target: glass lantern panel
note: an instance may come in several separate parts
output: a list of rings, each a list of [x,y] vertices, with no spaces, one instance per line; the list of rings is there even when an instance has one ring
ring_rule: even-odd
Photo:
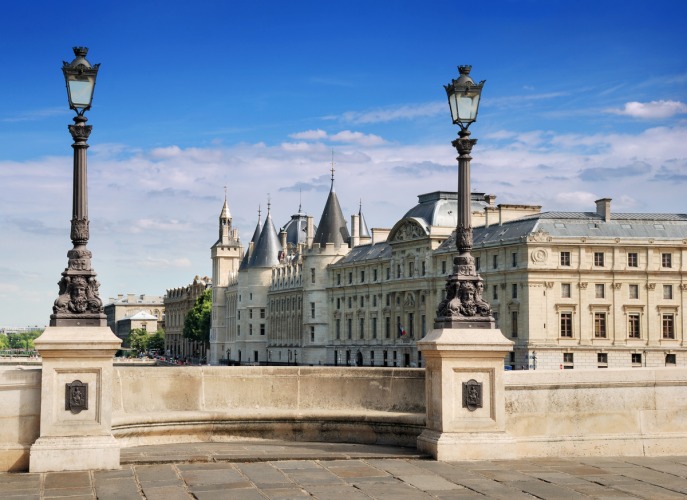
[[[450,95],[448,99],[453,123],[457,123],[459,118],[458,113],[456,95],[454,94]]]
[[[458,99],[458,107],[459,121],[464,122],[471,122],[475,120],[477,112],[477,105],[479,100],[479,96],[461,95]]]
[[[69,80],[68,84],[71,102],[74,107],[81,108],[87,107],[90,105],[92,97],[93,85],[91,81],[87,80]]]

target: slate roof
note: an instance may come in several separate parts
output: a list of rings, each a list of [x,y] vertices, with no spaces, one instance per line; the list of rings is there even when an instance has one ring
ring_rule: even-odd
[[[322,248],[328,243],[333,243],[336,249],[349,243],[350,235],[338,199],[334,190],[333,181],[332,186],[326,203],[316,232],[314,238],[314,243],[319,243]]]
[[[273,224],[269,209],[267,216],[259,237],[258,241],[254,248],[248,267],[271,267],[279,264],[279,254],[282,249],[279,240],[276,230]]]
[[[425,220],[425,226],[454,227],[457,225],[457,204],[458,192],[437,191],[417,196],[419,203],[408,211],[402,218],[412,217]],[[484,199],[484,193],[471,193],[471,207],[473,212],[478,211],[483,211],[485,207],[490,205]]]
[[[387,259],[391,258],[391,247],[389,243],[385,242],[379,242],[381,243],[360,245],[352,248],[348,254],[331,266],[332,268],[357,262],[367,261],[381,259]]]

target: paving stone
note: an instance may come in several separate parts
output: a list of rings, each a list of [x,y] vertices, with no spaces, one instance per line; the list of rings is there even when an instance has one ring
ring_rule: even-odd
[[[0,473],[0,489],[4,489],[6,485],[21,484],[34,485],[39,486],[40,484],[41,478],[40,474],[32,473]]]
[[[271,464],[275,467],[281,470],[304,469],[323,469],[317,462],[306,460],[294,460],[292,461],[272,461]]]
[[[356,466],[348,467],[338,466],[331,468],[327,467],[330,471],[339,477],[345,479],[350,478],[373,477],[386,477],[390,475],[386,472],[370,466]]]
[[[40,500],[41,497],[39,492],[33,493],[25,493],[23,489],[22,491],[13,491],[6,494],[3,490],[2,494],[4,499],[5,498],[12,500]]]
[[[227,484],[241,482],[246,482],[245,478],[234,469],[213,470],[205,470],[183,471],[181,472],[183,480],[189,485],[210,484]]]
[[[520,500],[532,500],[532,496],[522,492],[522,490],[516,487],[507,486],[497,482],[485,478],[481,479],[475,479],[463,478],[463,480],[458,484],[483,495],[489,498],[497,499]]]
[[[45,490],[44,494],[44,498],[72,497],[79,496],[91,498],[95,496],[91,487],[79,487],[75,488],[65,488]]]
[[[371,459],[366,462],[374,467],[375,467],[388,472],[393,475],[406,474],[414,475],[423,473],[422,469],[412,463],[405,460],[383,459],[381,460]]]
[[[667,500],[680,499],[684,500],[685,495],[676,492],[670,491],[660,487],[638,481],[627,484],[618,484],[613,486],[614,489],[628,493],[640,498],[643,498],[647,500]]]
[[[358,486],[361,491],[367,495],[373,498],[382,500],[387,499],[402,500],[400,499],[416,500],[429,498],[433,498],[428,494],[419,490],[409,485],[399,482],[395,484],[365,483]]]
[[[496,481],[503,482],[532,481],[532,476],[528,475],[516,471],[500,470],[496,470],[486,469],[484,470],[474,470],[475,473]]]
[[[296,470],[286,471],[287,477],[296,483],[303,486],[317,484],[330,484],[343,483],[342,479],[327,470],[321,469],[319,470]]]
[[[279,488],[260,489],[261,493],[267,496],[271,500],[286,500],[294,498],[311,498],[311,494],[304,490],[300,488],[296,487],[283,487]]]
[[[538,480],[531,480],[533,481],[526,482],[518,481],[513,487],[519,490],[532,495],[538,498],[549,500],[569,500],[578,496],[574,490],[558,485],[548,483]],[[510,486],[513,484],[508,482],[505,486]]]
[[[57,499],[80,500],[96,500],[96,496],[93,494],[90,494],[86,495],[70,495],[62,496],[64,495],[54,496],[47,496],[47,495],[42,498],[47,499]],[[60,490],[56,490],[54,491],[58,491]]]
[[[143,487],[143,493],[146,499],[147,500],[188,500],[193,498],[186,490],[185,488],[177,486],[161,486],[157,487],[151,487],[149,488]]]
[[[134,476],[134,471],[130,467],[126,467],[119,470],[97,471],[94,472],[93,475],[96,481],[104,480],[115,479]]]
[[[575,484],[589,484],[589,481],[580,478],[572,475],[560,472],[540,471],[531,471],[526,474],[534,478],[539,479],[550,483],[566,485]]]
[[[50,489],[76,487],[84,486],[89,487],[91,486],[91,481],[90,472],[86,471],[80,471],[78,472],[54,472],[46,473],[43,486],[45,490]]]
[[[163,481],[169,481],[180,480],[173,466],[168,464],[162,465],[143,465],[135,466],[135,473],[140,483],[152,481],[156,482]]]
[[[316,485],[307,487],[307,492],[319,500],[369,500],[370,497],[362,492],[358,489],[352,486],[342,485]]]
[[[236,464],[235,466],[243,475],[247,477],[253,482],[260,487],[264,485],[288,484],[291,483],[281,470],[277,469],[270,464],[266,463],[257,463],[253,464]]]
[[[457,485],[442,478],[435,475],[426,475],[402,475],[398,477],[401,481],[423,491],[434,490],[450,490],[463,488],[463,486]]]
[[[138,486],[134,478],[122,478],[99,481],[96,480],[96,493],[99,499],[104,498],[140,498],[140,494]]]
[[[265,497],[256,489],[248,490],[250,489],[243,489],[239,490],[231,490],[231,496],[228,496],[226,491],[211,491],[194,493],[195,499],[200,500],[265,500]]]

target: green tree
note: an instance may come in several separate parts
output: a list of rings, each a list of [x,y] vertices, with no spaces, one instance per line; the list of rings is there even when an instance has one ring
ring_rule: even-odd
[[[9,340],[7,335],[3,334],[1,335],[0,336],[0,350],[4,350],[9,348]]]
[[[194,341],[203,343],[204,348],[204,352],[208,349],[211,323],[212,301],[212,290],[208,287],[196,301],[194,306],[189,312],[186,317],[184,325],[183,334],[184,338]]]
[[[139,353],[147,350],[150,336],[146,330],[139,328],[131,330],[131,331],[125,342],[129,347],[135,350]]]
[[[157,350],[161,353],[165,352],[164,351],[164,331],[165,330],[161,329],[150,335],[148,340],[147,349],[150,351]]]

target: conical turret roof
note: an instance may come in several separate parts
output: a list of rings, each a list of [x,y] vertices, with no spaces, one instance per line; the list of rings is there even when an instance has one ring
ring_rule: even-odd
[[[250,242],[240,265],[239,269],[242,270],[249,267],[251,258],[251,249],[253,249],[253,254],[258,242],[261,232],[261,213],[259,208],[258,210],[258,219],[254,233]]]
[[[279,238],[271,218],[270,211],[268,208],[267,216],[261,231],[257,243],[254,247],[253,253],[250,259],[249,267],[271,267],[279,264],[279,254],[281,250],[281,246],[279,242]]]
[[[349,242],[350,236],[334,187],[333,178],[329,195],[322,214],[314,239],[314,243],[319,243],[322,247],[331,242],[337,248]]]
[[[362,212],[362,202],[359,209],[359,238],[371,238],[371,234],[365,220],[364,216]]]

